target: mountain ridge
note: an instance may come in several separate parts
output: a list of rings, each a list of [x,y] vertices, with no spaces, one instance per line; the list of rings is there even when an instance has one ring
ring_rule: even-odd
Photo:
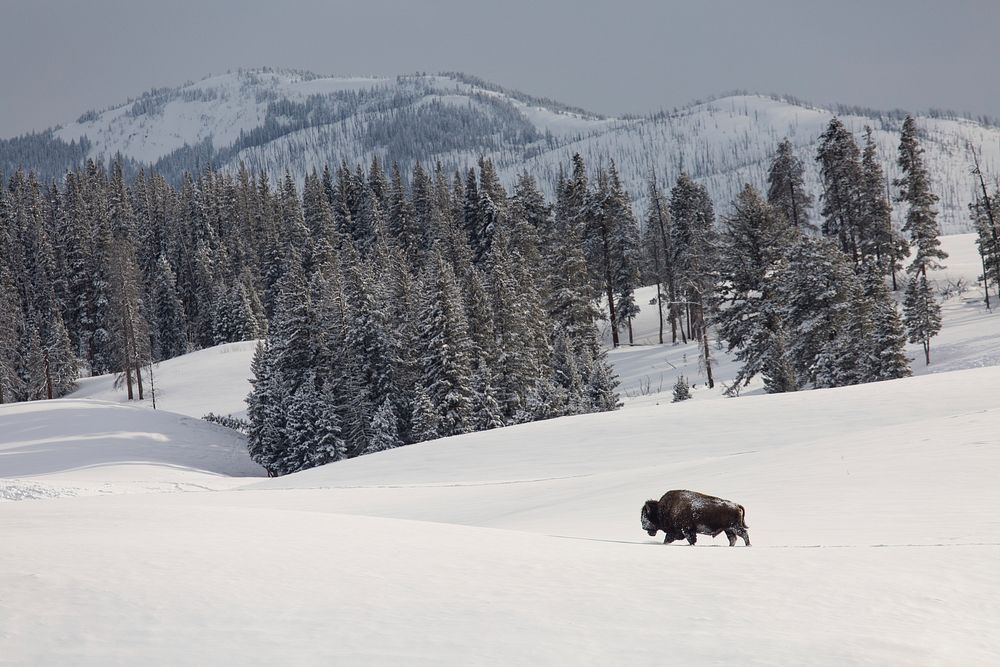
[[[288,170],[299,182],[310,170],[341,162],[398,161],[405,174],[417,162],[441,162],[448,169],[465,169],[483,155],[491,159],[508,185],[524,170],[534,175],[548,192],[575,151],[596,167],[614,159],[640,213],[645,203],[646,178],[654,170],[667,186],[683,170],[706,185],[720,213],[746,182],[763,188],[771,155],[780,138],[789,137],[806,166],[806,185],[817,195],[820,184],[814,158],[817,137],[835,114],[856,134],[871,124],[889,178],[896,176],[895,150],[904,113],[839,105],[821,106],[791,96],[735,91],[672,110],[662,110],[643,116],[607,116],[506,88],[471,75],[455,72],[378,77],[322,76],[301,70],[254,68],[210,76],[172,88],[156,88],[118,105],[83,113],[72,123],[0,142],[0,170],[9,172],[20,164],[37,170],[44,179],[53,178],[88,158],[107,161],[121,153],[131,171],[151,167],[176,182],[182,173],[211,166],[234,172],[241,162],[252,170],[278,176]],[[992,173],[1000,163],[1000,129],[988,118],[976,119],[949,112],[931,111],[917,117],[940,202],[942,230],[952,234],[971,230],[967,208],[974,195],[967,145],[981,149],[984,169]]]

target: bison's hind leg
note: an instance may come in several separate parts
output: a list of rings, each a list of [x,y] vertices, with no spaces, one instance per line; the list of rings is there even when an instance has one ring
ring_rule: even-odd
[[[692,529],[692,530],[685,531],[685,536],[688,541],[690,545],[695,545],[697,540],[697,534],[696,530]]]
[[[742,538],[745,542],[745,546],[751,546],[748,531],[744,527],[740,527],[734,529],[735,534]],[[731,545],[735,544],[735,537],[730,537]]]
[[[731,547],[735,546],[736,540],[736,535],[735,531],[731,529],[724,530],[729,542],[729,546]]]

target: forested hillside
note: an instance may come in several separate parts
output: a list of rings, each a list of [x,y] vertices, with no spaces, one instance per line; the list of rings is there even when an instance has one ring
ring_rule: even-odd
[[[554,197],[559,172],[577,152],[593,167],[607,167],[614,158],[623,184],[641,215],[648,203],[645,184],[651,171],[670,184],[683,172],[706,187],[716,208],[724,208],[747,182],[762,190],[775,143],[786,136],[805,161],[804,183],[814,197],[820,194],[821,178],[813,160],[824,128],[835,114],[860,139],[865,125],[871,125],[883,168],[890,180],[898,177],[896,154],[904,113],[845,107],[819,107],[791,98],[737,93],[682,108],[633,117],[610,118],[505,89],[463,74],[411,75],[393,78],[325,77],[299,71],[256,69],[214,76],[175,88],[154,89],[124,104],[87,112],[56,130],[0,141],[0,171],[10,174],[19,166],[37,171],[42,182],[61,177],[66,168],[81,168],[88,157],[109,164],[120,154],[126,176],[152,166],[177,188],[186,172],[197,173],[208,166],[236,176],[241,163],[254,172],[267,172],[274,182],[289,172],[300,188],[307,174],[328,164],[369,164],[375,156],[384,164],[399,163],[405,181],[417,161],[430,166],[440,161],[448,172],[474,167],[481,156],[492,160],[501,182],[511,189],[525,169],[535,178],[542,193]],[[939,111],[916,115],[934,191],[939,194],[940,222],[945,233],[973,231],[966,213],[974,192],[969,180],[970,146],[983,152],[983,166],[995,172],[1000,163],[1000,130],[990,120]]]

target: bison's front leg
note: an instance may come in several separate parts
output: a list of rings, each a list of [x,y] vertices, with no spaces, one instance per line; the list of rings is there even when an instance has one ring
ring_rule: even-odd
[[[685,536],[691,546],[695,545],[697,540],[697,531],[692,529],[685,531]]]

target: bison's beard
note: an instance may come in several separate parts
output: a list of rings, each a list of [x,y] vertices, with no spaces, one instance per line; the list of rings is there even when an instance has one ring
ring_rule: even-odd
[[[648,513],[645,507],[644,507],[641,514],[641,524],[643,529],[651,536],[655,536],[658,529],[648,517]]]

